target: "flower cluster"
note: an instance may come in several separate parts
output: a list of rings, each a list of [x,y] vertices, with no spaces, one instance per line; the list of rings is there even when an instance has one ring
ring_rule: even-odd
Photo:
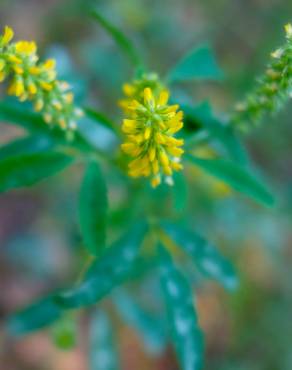
[[[257,124],[263,118],[266,113],[270,113],[277,112],[291,95],[292,91],[292,25],[288,23],[285,27],[286,35],[286,42],[283,46],[271,53],[272,61],[268,66],[264,75],[258,80],[258,84],[254,91],[249,94],[244,102],[237,104],[237,110],[231,120],[233,124],[236,124],[238,128],[246,129],[250,123]]]
[[[38,61],[37,47],[34,42],[25,41],[11,42],[14,35],[13,30],[6,26],[3,34],[0,38],[0,83],[8,77],[10,81],[7,94],[15,96],[21,101],[30,100],[33,104],[35,111],[41,111],[46,123],[59,126],[63,130],[72,130],[76,128],[76,122],[82,114],[82,110],[74,106],[74,96],[70,91],[70,87],[66,82],[57,80],[57,74],[55,68],[56,60],[50,59],[42,63]]]
[[[168,184],[172,185],[172,176],[173,170],[178,171],[183,168],[180,162],[180,158],[184,151],[181,147],[184,143],[183,139],[178,139],[173,136],[184,126],[182,120],[183,116],[182,112],[178,111],[179,105],[168,105],[169,94],[167,90],[163,90],[156,94],[151,87],[145,87],[140,95],[128,101],[124,108],[129,118],[123,120],[122,130],[126,135],[126,142],[122,144],[122,150],[127,154],[133,158],[129,164],[129,175],[133,177],[151,177],[151,185],[156,188],[161,182],[163,177]]]
[[[144,96],[144,90],[146,87],[150,88],[155,96],[161,92],[166,89],[159,79],[158,75],[155,73],[144,73],[141,77],[136,79],[131,83],[127,83],[123,85],[123,92],[126,99],[120,100],[119,105],[127,115],[129,112],[128,107],[132,100],[134,99],[141,103],[143,102]]]

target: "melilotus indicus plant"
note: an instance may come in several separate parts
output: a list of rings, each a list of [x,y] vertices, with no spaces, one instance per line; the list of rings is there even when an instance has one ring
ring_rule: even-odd
[[[83,163],[85,168],[79,196],[79,224],[86,257],[80,261],[80,272],[71,286],[38,299],[32,304],[7,318],[6,335],[24,335],[46,327],[60,347],[68,348],[74,344],[80,315],[86,313],[91,319],[89,327],[90,345],[89,369],[111,370],[119,368],[113,326],[118,317],[137,330],[149,351],[157,355],[170,343],[176,354],[179,367],[183,370],[197,370],[203,367],[204,349],[203,333],[199,329],[192,285],[193,279],[191,269],[184,267],[191,262],[203,277],[214,280],[230,291],[236,289],[238,282],[234,268],[219,250],[188,225],[192,210],[188,210],[186,192],[192,193],[186,177],[195,167],[218,179],[229,187],[267,206],[274,205],[274,198],[255,174],[254,167],[239,139],[241,131],[248,131],[263,119],[282,108],[292,93],[292,25],[285,26],[286,39],[282,46],[272,53],[265,73],[258,79],[254,90],[223,119],[215,116],[209,103],[190,104],[191,99],[174,97],[171,92],[176,83],[190,81],[222,79],[223,75],[209,46],[203,45],[193,50],[162,76],[155,73],[144,64],[138,52],[124,34],[95,11],[91,15],[114,39],[133,67],[133,79],[121,86],[121,99],[117,102],[124,117],[114,122],[93,108],[77,106],[68,82],[58,79],[55,60],[40,60],[35,42],[14,41],[14,31],[6,25],[0,38],[0,82],[10,98],[4,92],[0,107],[0,121],[22,126],[27,132],[27,136],[0,147],[0,191],[4,191],[31,186],[77,163]],[[111,186],[109,173],[118,176],[125,199],[121,207],[123,218],[118,237],[112,237],[112,226],[108,216],[111,200],[107,190]],[[84,133],[88,123],[109,133],[113,139],[98,146]]]

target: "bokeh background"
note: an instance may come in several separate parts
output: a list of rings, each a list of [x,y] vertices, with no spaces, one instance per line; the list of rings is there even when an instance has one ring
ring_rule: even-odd
[[[287,0],[84,0],[0,0],[0,26],[9,25],[13,27],[17,38],[37,40],[41,56],[52,55],[58,59],[59,73],[73,83],[78,100],[104,112],[115,119],[120,115],[115,103],[121,94],[121,84],[131,77],[131,70],[127,61],[107,34],[87,16],[86,9],[94,5],[108,18],[123,29],[134,41],[153,70],[163,74],[178,58],[190,48],[206,40],[212,44],[226,77],[222,83],[192,84],[181,87],[192,96],[194,103],[208,98],[218,115],[228,114],[236,102],[252,87],[254,79],[263,69],[271,51],[284,41],[283,25],[292,20],[292,2]],[[241,279],[240,288],[230,295],[210,282],[202,285],[197,293],[197,301],[200,323],[206,335],[207,348],[205,370],[292,370],[292,364],[292,287],[292,230],[291,226],[292,204],[292,147],[291,102],[285,110],[275,117],[271,117],[244,139],[254,161],[268,180],[277,196],[277,206],[272,209],[263,208],[231,192],[197,172],[189,173],[190,183],[189,206],[192,210],[194,225],[218,245],[235,262]],[[3,321],[8,314],[39,296],[73,281],[79,269],[82,256],[82,245],[78,229],[76,207],[82,167],[76,167],[31,189],[14,191],[0,196],[0,314]],[[88,357],[87,322],[81,320],[77,348],[62,352],[53,345],[48,332],[44,331],[19,340],[7,338],[4,330],[0,330],[0,369],[9,370],[86,370]],[[123,369],[132,370],[176,370],[177,366],[170,348],[160,356],[152,358],[145,352],[137,334],[127,326],[119,324],[116,328]],[[123,217],[119,210],[121,195],[118,188],[110,189],[111,219],[113,223]],[[23,134],[22,130],[11,125],[1,124],[0,144],[4,143]]]

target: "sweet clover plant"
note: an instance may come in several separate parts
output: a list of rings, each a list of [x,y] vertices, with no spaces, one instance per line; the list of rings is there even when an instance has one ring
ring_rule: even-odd
[[[270,113],[277,112],[291,95],[292,81],[292,25],[286,25],[286,43],[271,54],[271,60],[264,75],[258,79],[254,90],[228,114],[223,117],[217,117],[208,103],[190,104],[190,99],[182,99],[171,93],[175,85],[200,81],[223,81],[223,74],[209,45],[201,45],[192,50],[162,76],[147,66],[131,41],[118,29],[95,10],[91,15],[114,39],[132,67],[133,79],[120,87],[121,95],[117,105],[121,110],[115,121],[93,107],[77,106],[69,83],[58,78],[55,59],[39,60],[36,43],[29,41],[14,41],[13,29],[6,26],[0,38],[0,80],[10,98],[3,95],[0,104],[0,119],[5,122],[22,126],[28,135],[0,147],[0,191],[4,192],[33,185],[78,163],[85,168],[79,195],[79,231],[83,241],[84,250],[76,280],[39,299],[7,318],[6,329],[9,335],[22,336],[48,327],[56,344],[63,348],[71,348],[76,342],[79,315],[88,315],[91,321],[89,330],[91,353],[88,364],[91,369],[115,370],[119,368],[114,333],[116,315],[136,329],[151,353],[162,351],[169,342],[173,346],[181,370],[198,370],[203,368],[204,350],[204,336],[198,324],[192,270],[197,270],[204,278],[213,280],[228,290],[235,290],[240,282],[232,263],[210,242],[187,222],[192,212],[187,206],[188,196],[192,195],[188,172],[196,168],[219,180],[219,183],[268,207],[274,205],[274,198],[265,182],[260,179],[242,143],[242,130],[248,131]],[[124,199],[120,208],[123,220],[118,237],[113,237],[112,226],[108,213],[112,203],[111,194],[114,178],[109,173],[119,177]],[[91,127],[102,128],[114,139],[96,147],[85,129],[90,122]],[[187,268],[191,261],[192,269]]]

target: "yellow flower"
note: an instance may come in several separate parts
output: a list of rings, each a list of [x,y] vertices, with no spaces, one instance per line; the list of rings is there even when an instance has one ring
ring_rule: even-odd
[[[17,53],[22,54],[27,56],[31,56],[36,53],[37,49],[35,42],[22,41],[18,41],[20,42],[15,43],[15,49]]]
[[[288,38],[292,38],[292,24],[290,23],[289,23],[284,26],[286,34],[287,39]]]
[[[126,140],[121,146],[122,150],[127,154],[133,158],[129,164],[129,175],[133,177],[150,177],[152,186],[155,187],[161,183],[163,177],[167,183],[172,183],[172,177],[173,170],[178,171],[183,168],[180,162],[180,158],[184,151],[181,147],[184,143],[183,139],[178,139],[172,136],[179,131],[183,126],[182,120],[183,116],[182,112],[178,111],[179,105],[168,105],[169,94],[167,90],[163,90],[155,97],[151,88],[145,87],[140,101],[134,99],[130,100],[125,108],[128,113],[128,118],[123,120],[122,130],[126,136]]]
[[[1,46],[4,46],[8,44],[12,39],[14,35],[14,33],[12,29],[10,27],[6,26],[4,30],[4,34],[3,35],[0,39],[0,42]]]
[[[35,42],[27,41],[10,42],[13,37],[13,32],[11,28],[6,27],[2,36],[0,36],[0,83],[9,76],[11,81],[8,90],[8,94],[16,96],[21,101],[30,100],[33,104],[35,111],[43,113],[43,117],[45,122],[51,125],[57,125],[63,130],[76,129],[76,122],[82,114],[82,111],[74,106],[74,95],[68,91],[69,85],[62,81],[57,81],[56,62],[53,58],[42,63],[38,63],[37,46]]]
[[[141,78],[134,80],[131,84],[127,83],[123,85],[123,92],[126,98],[119,101],[119,106],[123,109],[124,113],[128,114],[129,112],[127,107],[133,99],[137,100],[138,102],[142,102],[144,94],[144,89],[148,87],[152,90],[155,95],[160,93],[164,88],[158,77],[157,73],[144,73]]]

